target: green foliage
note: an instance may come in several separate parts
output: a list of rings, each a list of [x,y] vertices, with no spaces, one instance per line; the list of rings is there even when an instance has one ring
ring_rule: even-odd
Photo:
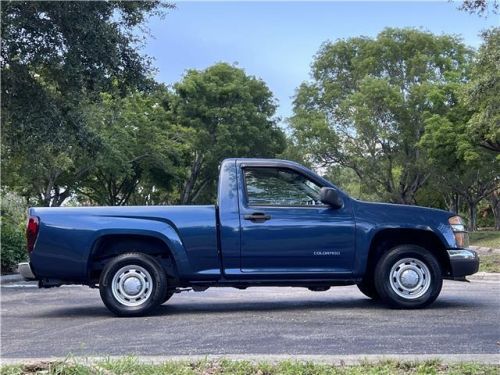
[[[7,99],[2,102],[2,157],[4,172],[4,182],[27,197],[36,197],[40,205],[60,205],[69,195],[68,185],[79,179],[84,172],[94,149],[98,147],[97,141],[87,130],[81,114],[81,104],[65,100],[54,86],[42,84],[47,87],[32,86],[16,89],[16,92],[9,92],[9,86],[15,82],[7,82],[9,77],[2,74],[2,87],[7,92],[2,96]]]
[[[164,87],[158,87],[155,92],[146,94],[139,92],[131,94],[124,98],[116,98],[108,94],[102,94],[102,101],[88,108],[87,119],[89,126],[98,137],[102,146],[96,153],[87,177],[81,184],[80,192],[98,204],[105,205],[122,205],[128,203],[131,198],[137,203],[150,204],[167,202],[172,199],[166,194],[153,196],[155,191],[169,192],[178,183],[184,172],[185,163],[183,159],[187,154],[190,131],[172,123],[171,116],[168,109],[170,104],[171,96]]]
[[[186,180],[181,189],[181,203],[191,203],[197,201],[213,201],[215,196],[215,186],[218,174],[218,165],[225,157],[272,157],[285,149],[285,140],[283,132],[278,128],[274,116],[276,108],[272,94],[264,82],[254,77],[246,75],[243,70],[225,63],[219,63],[201,71],[189,70],[181,82],[174,85],[172,108],[175,123],[192,130],[190,145],[191,149],[189,157],[190,165]]]
[[[463,0],[462,4],[459,8],[473,14],[477,14],[481,16],[487,16],[490,12],[497,15],[500,7],[500,2],[497,0]]]
[[[334,165],[329,167],[325,176],[324,177],[346,192],[352,197],[359,199],[371,201],[379,201],[382,199],[377,194],[370,190],[367,186],[363,184],[361,180],[352,169],[344,167],[340,165]]]
[[[115,78],[121,83],[121,88],[125,89],[131,84],[143,84],[150,69],[148,62],[140,55],[135,47],[140,40],[132,31],[143,23],[146,17],[164,7],[172,7],[159,1],[133,2],[103,2],[7,1],[2,6],[2,64],[3,74],[14,83],[5,89],[21,93],[28,86],[37,84],[29,77],[42,76],[48,82],[53,82],[61,94],[80,94],[84,91],[95,92],[110,90]]]
[[[500,28],[498,27],[484,32],[482,36],[484,41],[479,50],[474,68],[471,82],[467,85],[466,98],[467,103],[470,109],[474,112],[468,123],[468,135],[478,144],[485,148],[499,153],[497,156],[500,160],[500,101],[498,96],[500,91]]]
[[[300,85],[294,103],[294,114],[290,120],[294,138],[315,163],[326,165],[340,165],[353,170],[366,188],[383,199],[403,203],[415,203],[415,195],[429,177],[425,156],[416,146],[423,132],[427,115],[444,108],[435,108],[430,104],[436,88],[463,79],[472,53],[455,37],[443,35],[439,36],[412,29],[385,29],[374,39],[361,37],[325,43],[316,56],[312,66],[313,81]]]
[[[313,166],[305,154],[304,156],[303,150],[300,146],[296,144],[295,140],[287,136],[286,141],[286,145],[284,151],[276,156],[280,159],[294,161],[300,164],[312,169]]]
[[[75,185],[86,173],[94,152],[101,145],[87,128],[83,114],[86,104],[98,100],[100,92],[113,90],[123,94],[133,88],[146,88],[149,84],[150,66],[148,60],[139,54],[135,48],[140,39],[132,31],[144,21],[145,17],[163,7],[158,1],[144,2],[47,2],[9,1],[2,4],[1,54],[2,112],[2,158],[6,178],[4,182],[27,197],[36,197],[40,205],[61,205],[71,194]]]
[[[25,232],[26,216],[27,208],[21,197],[13,193],[2,190],[1,195],[1,215],[0,219],[1,225],[1,272],[7,272],[14,271],[18,263],[26,259],[27,255],[24,230]]]
[[[497,188],[498,184],[497,178],[500,173],[500,159],[496,159],[494,153],[488,150],[476,147],[473,140],[470,136],[467,123],[471,117],[471,113],[458,98],[462,87],[456,83],[436,88],[432,100],[433,106],[441,106],[445,103],[451,103],[450,108],[444,111],[440,110],[433,114],[428,113],[425,120],[425,131],[419,143],[419,147],[427,153],[429,169],[435,171],[430,180],[435,188],[443,194],[449,192],[458,194],[468,204],[469,228],[474,231],[477,227],[477,205]],[[459,208],[451,208],[457,213]]]
[[[430,33],[412,29],[385,29],[376,38],[356,37],[323,44],[312,63],[312,81],[301,84],[296,94],[288,141],[276,122],[276,103],[270,90],[263,81],[232,65],[220,63],[203,70],[188,70],[182,80],[169,88],[156,84],[151,78],[150,60],[139,53],[137,47],[142,41],[142,26],[147,17],[173,6],[158,1],[138,2],[46,2],[9,1],[2,3],[1,58],[2,184],[23,197],[23,203],[50,206],[65,204],[157,204],[214,202],[219,162],[226,157],[281,157],[319,168],[321,173],[352,195],[364,199],[430,205],[467,213],[474,229],[478,207],[495,218],[495,226],[500,228],[500,209],[498,183],[500,157],[499,84],[500,80],[499,27],[483,33],[484,43],[475,56],[457,37]],[[24,237],[24,212],[21,221],[2,219],[2,239],[7,244],[1,253],[14,255]],[[469,1],[463,7],[468,10],[488,10],[485,1]],[[480,223],[491,223],[491,216],[485,216]],[[487,198],[490,209],[484,207]]]

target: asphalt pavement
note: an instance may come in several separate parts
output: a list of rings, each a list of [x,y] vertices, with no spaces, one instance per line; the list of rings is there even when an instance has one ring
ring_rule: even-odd
[[[155,356],[200,355],[305,355],[464,354],[500,354],[500,282],[475,281],[470,283],[445,281],[441,295],[433,305],[423,310],[391,310],[361,294],[355,286],[333,288],[326,292],[313,292],[300,288],[252,288],[245,290],[214,288],[201,293],[189,292],[177,294],[151,316],[139,318],[116,318],[102,304],[97,290],[78,286],[72,286],[50,289],[39,289],[27,284],[7,284],[1,286],[1,358],[40,358],[44,357],[124,355]]]

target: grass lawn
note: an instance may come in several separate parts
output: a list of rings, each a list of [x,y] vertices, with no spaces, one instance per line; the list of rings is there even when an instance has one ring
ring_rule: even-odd
[[[276,363],[237,361],[222,360],[215,361],[179,362],[178,361],[166,362],[162,364],[143,364],[132,358],[126,358],[119,360],[112,360],[101,362],[91,365],[76,364],[69,360],[65,362],[40,363],[32,365],[1,366],[1,375],[22,374],[74,375],[95,374],[111,375],[130,374],[151,375],[156,374],[195,375],[278,375],[294,375],[359,374],[470,374],[498,374],[500,370],[500,365],[485,365],[473,363],[468,363],[445,365],[438,361],[410,362],[385,361],[372,364],[368,363],[350,366],[340,366],[289,361],[284,361]]]
[[[480,266],[479,271],[482,272],[491,272],[500,273],[500,254],[496,253],[498,254],[480,254]]]
[[[469,233],[470,241],[470,245],[474,246],[485,247],[500,249],[500,231],[479,231],[477,232],[473,232]]]
[[[480,231],[469,233],[470,237],[470,245],[474,246],[485,247],[489,248],[500,249],[500,231]],[[480,272],[495,272],[500,273],[500,254],[496,253],[486,253],[480,252]]]

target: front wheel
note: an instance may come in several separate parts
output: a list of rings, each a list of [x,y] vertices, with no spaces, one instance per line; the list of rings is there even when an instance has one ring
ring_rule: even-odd
[[[442,274],[440,266],[433,254],[427,250],[419,246],[413,245],[398,246],[383,254],[376,267],[374,275],[376,289],[382,300],[394,308],[404,308],[411,309],[422,308],[432,303],[438,296],[442,287]]]
[[[167,288],[167,280],[166,275],[161,265],[155,258],[143,253],[127,253],[116,257],[110,260],[103,270],[100,277],[99,286],[101,298],[108,309],[119,316],[140,316],[149,312],[163,302],[166,296]]]
[[[373,277],[365,279],[364,279],[359,283],[357,285],[358,289],[366,296],[374,300],[378,300],[380,297],[375,287],[375,285],[373,281]]]

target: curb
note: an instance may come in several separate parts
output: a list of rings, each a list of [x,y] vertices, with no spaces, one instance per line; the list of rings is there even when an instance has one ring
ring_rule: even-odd
[[[478,255],[493,254],[500,254],[500,249],[485,247],[473,246],[469,246],[469,248],[478,252],[480,254]]]
[[[470,281],[487,281],[500,282],[500,273],[495,273],[479,272],[477,273],[466,277]]]
[[[22,281],[24,281],[24,278],[19,274],[10,274],[8,275],[4,275],[0,276],[0,284],[4,284]]]
[[[354,365],[370,363],[374,363],[391,360],[393,361],[414,362],[437,360],[445,364],[472,362],[484,364],[500,365],[500,354],[383,354],[347,355],[292,355],[288,354],[280,355],[246,354],[229,354],[225,355],[193,355],[171,356],[133,356],[139,363],[146,364],[160,364],[171,361],[184,361],[188,362],[199,361],[217,361],[225,359],[235,361],[265,362],[272,363],[283,361],[311,362],[341,366],[346,365]],[[2,365],[28,364],[30,363],[64,361],[70,363],[87,364],[91,365],[101,361],[122,359],[131,357],[123,356],[76,357],[68,356],[66,357],[22,358],[2,358]]]

